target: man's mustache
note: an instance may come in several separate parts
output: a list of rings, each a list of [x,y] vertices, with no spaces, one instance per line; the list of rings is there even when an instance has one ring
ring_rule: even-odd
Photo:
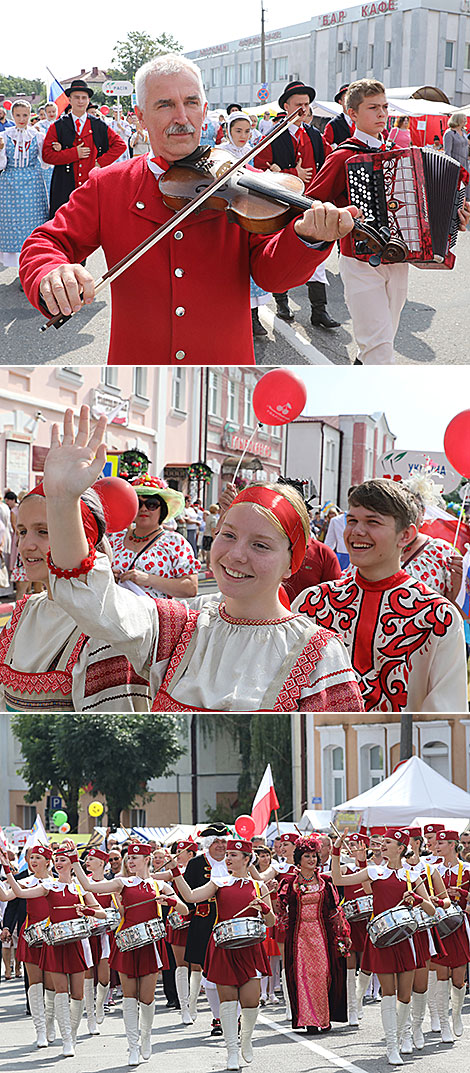
[[[166,135],[181,134],[191,134],[195,133],[196,128],[190,123],[181,124],[174,122],[169,125],[166,129],[165,133]]]

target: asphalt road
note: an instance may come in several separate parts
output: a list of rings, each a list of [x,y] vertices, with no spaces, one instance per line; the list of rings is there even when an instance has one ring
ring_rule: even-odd
[[[365,1005],[365,1013],[359,1029],[336,1025],[330,1033],[316,1037],[308,1037],[302,1032],[292,1032],[284,1014],[284,1007],[266,1007],[261,1012],[255,1031],[253,1073],[272,1073],[273,1069],[288,1073],[329,1073],[338,1069],[348,1073],[391,1073],[385,1055],[379,1003]],[[106,1017],[99,1036],[88,1037],[85,1019],[81,1023],[75,1059],[62,1059],[59,1040],[41,1052],[35,1048],[32,1020],[24,1014],[24,994],[21,980],[0,985],[0,1073],[45,1073],[52,1068],[57,1073],[108,1073],[127,1068],[127,1050],[120,1003]],[[211,1015],[205,997],[199,999],[197,1023],[183,1028],[175,1011],[167,1011],[160,985],[157,989],[157,1005],[152,1036],[153,1054],[148,1064],[142,1063],[140,1068],[161,1073],[180,1073],[184,1070],[200,1073],[226,1070],[224,1039],[209,1037]],[[467,1067],[468,1044],[470,1037],[470,1004],[468,996],[463,1011],[464,1036],[452,1045],[438,1043],[438,1035],[428,1032],[428,1018],[424,1021],[425,1049],[404,1058],[405,1067],[421,1073],[453,1073],[457,1067],[464,1071]]]
[[[396,341],[397,363],[418,365],[429,363],[463,364],[469,360],[468,280],[470,276],[470,231],[459,236],[456,268],[452,271],[427,271],[410,268],[409,297],[402,314]],[[45,334],[38,331],[43,318],[29,304],[20,290],[16,271],[0,267],[0,361],[4,364],[100,364],[106,361],[109,331],[109,291],[105,289],[94,303],[58,330],[51,328]],[[274,317],[274,302],[261,308],[260,317],[268,332],[267,336],[256,341],[256,360],[259,365],[288,364],[325,364],[346,365],[354,361],[356,351],[349,314],[344,302],[343,287],[338,271],[336,248],[327,260],[329,307],[331,314],[342,324],[339,329],[328,331],[311,327],[306,286],[290,291],[295,320],[292,324],[285,324]],[[96,278],[106,269],[102,251],[97,251],[88,261],[87,266]]]

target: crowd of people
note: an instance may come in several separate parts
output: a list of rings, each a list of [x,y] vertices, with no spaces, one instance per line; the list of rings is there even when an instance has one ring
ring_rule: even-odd
[[[134,302],[145,309],[149,281],[156,274],[162,281],[158,297],[162,307],[154,311],[159,325],[159,361],[191,359],[192,363],[208,362],[203,320],[198,311],[210,302],[212,327],[218,333],[219,283],[223,290],[223,323],[226,363],[253,362],[253,336],[267,335],[258,310],[273,294],[278,318],[288,322],[295,318],[289,303],[289,289],[307,282],[311,326],[329,331],[340,326],[328,311],[325,261],[336,239],[341,245],[340,270],[358,349],[355,364],[382,364],[394,361],[394,339],[407,293],[409,263],[370,263],[351,241],[355,215],[346,186],[346,163],[357,154],[408,147],[411,137],[407,117],[390,122],[385,87],[375,79],[363,79],[340,87],[335,99],[343,111],[321,131],[311,111],[316,89],[299,80],[289,82],[279,98],[279,112],[267,111],[261,119],[232,102],[217,121],[209,117],[199,68],[184,57],[169,55],[150,61],[135,74],[137,105],[126,117],[117,107],[107,119],[92,103],[93,90],[79,78],[66,91],[70,109],[57,118],[54,104],[46,105],[44,118],[32,118],[29,103],[15,100],[0,137],[0,260],[9,265],[17,264],[21,252],[21,279],[29,300],[43,313],[70,315],[94,299],[94,281],[84,261],[101,244],[109,265],[117,263],[168,217],[164,175],[175,161],[191,157],[199,146],[224,153],[233,161],[260,145],[248,168],[293,176],[298,182],[290,187],[291,197],[305,189],[312,207],[270,235],[227,232],[225,214],[202,215],[205,272],[198,283],[194,277],[201,259],[201,246],[185,243],[183,274],[192,273],[195,300],[182,303],[183,285],[170,276],[159,244],[124,274],[111,283],[113,295],[112,324],[109,358],[112,363],[128,363],[138,344],[143,353],[155,353],[154,317],[133,316]],[[468,163],[467,116],[455,112],[444,135],[444,150],[465,167]],[[458,211],[458,228],[465,231],[470,217],[469,203],[464,199]],[[268,146],[262,141],[280,119],[286,127]],[[211,260],[211,250],[223,246],[227,253],[223,268]],[[172,102],[158,118],[150,101],[163,99]],[[153,209],[156,181],[164,203]],[[226,349],[233,333],[237,337],[233,354]],[[156,301],[149,291],[149,307]],[[129,213],[129,195],[135,206]]]
[[[161,980],[168,1008],[178,1011],[182,1026],[192,1025],[203,1012],[199,994],[203,986],[213,1021],[203,1031],[225,1038],[228,1071],[253,1060],[253,1037],[260,1005],[283,1006],[293,1028],[314,1036],[346,1024],[359,1029],[365,996],[379,998],[388,1064],[403,1065],[402,1056],[423,1050],[425,1037],[451,1045],[463,1035],[462,1011],[469,982],[470,831],[460,833],[437,822],[422,827],[374,827],[340,835],[333,844],[327,833],[279,832],[269,846],[263,837],[243,838],[216,821],[191,838],[183,838],[167,847],[129,835],[123,843],[108,829],[102,845],[79,853],[73,840],[30,845],[20,871],[12,848],[0,849],[0,904],[6,978],[11,979],[10,952],[14,947],[18,977],[22,971],[38,1049],[54,1043],[57,1023],[65,1056],[72,1056],[83,1035],[82,1018],[85,1011],[87,1034],[97,1035],[111,1007],[120,1002],[128,1046],[128,1064],[133,1067],[151,1057],[157,983]],[[428,1009],[431,1023],[425,1030],[424,1019]],[[60,929],[69,929],[66,943]]]

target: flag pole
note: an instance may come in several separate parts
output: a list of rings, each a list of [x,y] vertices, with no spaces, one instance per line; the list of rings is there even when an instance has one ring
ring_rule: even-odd
[[[277,827],[278,836],[280,837],[281,835],[278,814],[278,809],[275,809],[274,812],[275,816],[275,820]]]

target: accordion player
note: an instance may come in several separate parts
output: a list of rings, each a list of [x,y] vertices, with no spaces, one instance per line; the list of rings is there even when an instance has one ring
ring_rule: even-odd
[[[410,147],[406,149],[357,154],[346,162],[347,187],[351,204],[363,210],[365,219],[381,231],[386,243],[380,261],[385,264],[406,261],[420,268],[452,269],[456,260],[452,249],[455,244],[459,227],[458,210],[464,206],[468,174],[456,160],[431,148]],[[353,237],[354,256],[363,261],[370,260],[360,240]]]

